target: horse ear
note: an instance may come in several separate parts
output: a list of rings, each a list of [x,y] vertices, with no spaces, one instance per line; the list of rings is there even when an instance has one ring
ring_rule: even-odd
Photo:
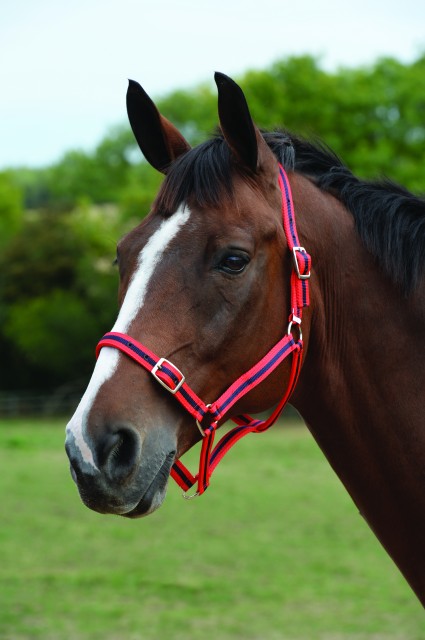
[[[140,85],[133,80],[129,80],[126,100],[127,104],[127,111],[131,127],[138,144],[147,161],[156,169],[165,174],[171,162],[190,149],[190,145],[170,121],[160,114],[152,100]]]
[[[250,114],[247,102],[242,89],[230,78],[224,74],[216,72],[214,76],[218,91],[218,108],[220,123],[224,137],[238,161],[253,171],[257,170],[259,163],[259,143],[264,142],[260,132],[254,124]]]

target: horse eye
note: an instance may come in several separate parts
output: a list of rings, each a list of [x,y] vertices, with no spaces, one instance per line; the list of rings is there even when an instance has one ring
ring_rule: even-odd
[[[219,269],[226,272],[226,273],[235,274],[243,272],[249,261],[247,257],[240,255],[229,255],[222,259],[219,265]]]

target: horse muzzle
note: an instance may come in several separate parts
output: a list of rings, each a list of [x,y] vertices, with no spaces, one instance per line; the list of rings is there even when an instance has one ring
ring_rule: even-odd
[[[164,500],[171,468],[174,462],[176,453],[176,444],[167,432],[161,437],[161,432],[157,432],[154,439],[152,432],[143,438],[134,427],[126,426],[107,430],[97,442],[90,442],[90,458],[72,431],[68,429],[65,447],[70,462],[71,474],[78,488],[80,496],[85,505],[95,511],[105,514],[114,514],[132,518],[147,515],[158,508]]]

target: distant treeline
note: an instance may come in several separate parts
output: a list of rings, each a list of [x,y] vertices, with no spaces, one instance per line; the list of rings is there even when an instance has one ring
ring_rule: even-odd
[[[161,179],[143,160],[135,145],[129,125],[125,123],[109,133],[93,152],[70,151],[55,165],[42,169],[12,169],[0,173],[0,390],[39,389],[45,391],[83,386],[93,366],[94,345],[99,337],[113,324],[117,311],[116,299],[117,273],[112,265],[117,239],[147,214]],[[263,71],[250,71],[237,79],[244,88],[255,122],[265,129],[284,128],[310,138],[320,139],[330,146],[354,172],[364,177],[386,176],[416,192],[425,192],[425,54],[409,65],[390,58],[379,60],[373,66],[327,72],[311,56],[293,57],[279,61]],[[158,101],[159,108],[184,134],[195,145],[213,132],[217,123],[217,97],[212,83],[189,90],[175,91]]]

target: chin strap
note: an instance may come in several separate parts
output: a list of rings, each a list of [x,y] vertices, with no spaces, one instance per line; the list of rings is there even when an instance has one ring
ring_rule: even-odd
[[[293,203],[289,181],[283,167],[279,164],[279,184],[282,194],[282,210],[283,224],[288,245],[293,257],[293,265],[290,282],[291,294],[291,310],[287,332],[279,342],[256,364],[243,374],[213,403],[205,404],[188,385],[182,372],[172,363],[166,359],[159,357],[142,344],[125,334],[114,332],[107,333],[98,343],[96,351],[97,356],[103,347],[117,348],[135,361],[152,375],[158,383],[176,398],[195,420],[203,439],[201,449],[198,474],[193,475],[179,459],[175,462],[171,470],[171,476],[185,492],[196,485],[196,492],[191,495],[183,494],[188,499],[201,495],[207,489],[212,474],[220,461],[235,443],[246,435],[253,432],[258,433],[266,430],[275,423],[289,399],[296,385],[301,368],[303,343],[301,328],[302,310],[310,304],[308,281],[311,269],[311,258],[304,248],[300,246],[296,229]],[[258,420],[245,414],[230,418],[237,426],[224,435],[213,450],[215,434],[219,422],[223,420],[234,404],[251,391],[264,380],[292,353],[292,361],[288,386],[280,402],[269,418],[265,420]],[[293,335],[296,330],[298,335],[296,340]]]

